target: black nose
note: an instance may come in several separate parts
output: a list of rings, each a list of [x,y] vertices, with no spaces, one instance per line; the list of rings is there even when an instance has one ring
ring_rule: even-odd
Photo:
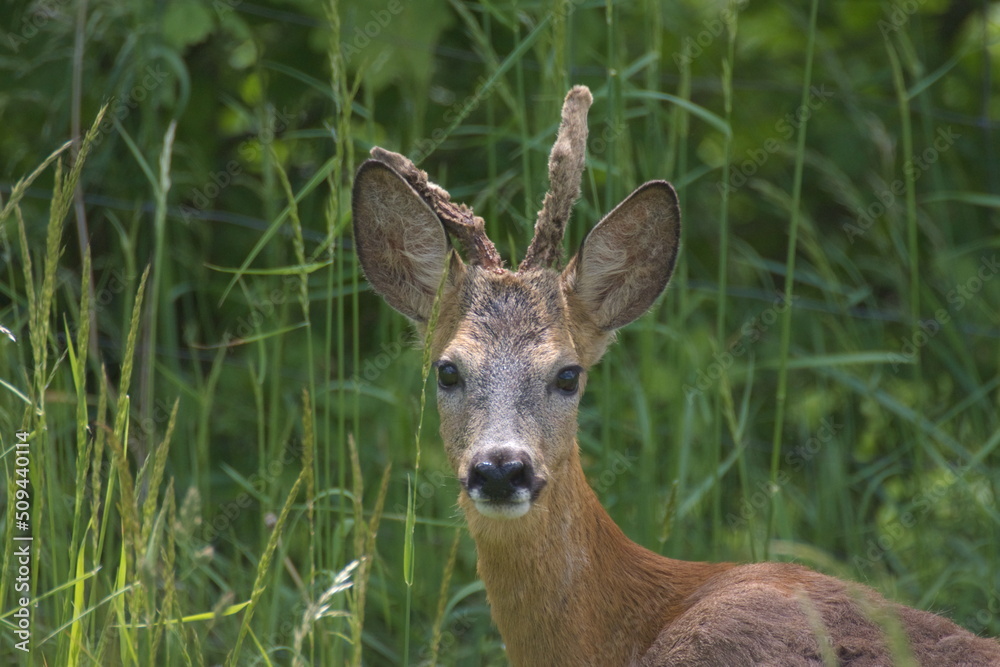
[[[467,487],[470,493],[474,491],[484,499],[492,501],[504,501],[509,499],[521,490],[531,490],[532,471],[530,461],[524,456],[512,456],[502,454],[494,457],[485,457],[472,463],[467,480]]]

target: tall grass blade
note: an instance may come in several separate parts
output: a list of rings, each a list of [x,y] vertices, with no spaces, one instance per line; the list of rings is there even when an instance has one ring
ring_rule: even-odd
[[[245,612],[235,644],[227,656],[226,664],[231,667],[242,664],[241,651],[242,644],[249,630],[254,613],[266,588],[265,581],[272,561],[285,525],[299,491],[304,482],[307,471],[304,467],[300,472],[287,497],[284,505],[273,528],[257,568],[251,596]]]
[[[726,344],[726,316],[728,300],[729,240],[729,214],[730,174],[732,155],[732,133],[728,132],[724,134],[723,152],[723,176],[720,206],[718,276],[716,310],[716,344],[722,346]],[[732,106],[733,70],[735,63],[735,49],[738,14],[732,11],[732,18],[726,24],[727,38],[727,52],[722,64],[722,86],[726,128],[731,128],[732,120]],[[713,400],[714,410],[712,442],[713,446],[712,459],[717,462],[721,460],[723,410],[722,403],[729,394],[720,390]],[[716,487],[712,497],[713,534],[718,535],[722,532],[721,481],[718,477],[715,481]],[[721,381],[720,389],[727,384]]]
[[[461,532],[456,529],[442,575],[442,580],[439,590],[437,611],[431,633],[432,637],[429,649],[430,655],[428,662],[432,667],[438,664],[442,634],[450,584],[456,561]]]
[[[791,320],[794,289],[798,230],[801,216],[801,198],[803,171],[805,159],[805,142],[809,117],[805,117],[798,128],[789,232],[785,271],[784,303],[789,304],[781,314],[781,335],[779,364],[776,395],[770,470],[770,482],[773,488],[777,488],[777,481],[784,428],[784,416],[787,398],[788,363],[791,341]],[[801,108],[805,108],[809,101],[816,32],[818,0],[811,0],[808,39],[802,87]],[[778,494],[773,494],[770,499],[770,510],[768,520],[767,535],[770,536],[773,529]],[[767,541],[765,541],[764,557],[768,558]]]
[[[163,439],[155,451],[153,457],[153,466],[149,478],[144,480],[147,494],[142,509],[142,527],[140,537],[140,543],[145,553],[148,544],[156,511],[159,488],[162,481],[171,442],[176,423],[180,402],[178,397],[175,401],[170,414]]]
[[[917,172],[912,169],[904,169],[906,204],[907,238],[907,248],[909,264],[909,313],[911,325],[916,325],[920,318],[920,269],[916,207],[915,179]],[[903,165],[913,164],[913,141],[908,97],[901,65],[895,50],[887,34],[885,44],[891,66],[902,130],[901,142],[903,153]],[[918,347],[914,360],[915,367],[914,371],[918,381],[920,376],[920,350]]]
[[[354,633],[352,637],[353,655],[351,664],[357,667],[361,667],[363,655],[363,639],[362,632],[364,628],[365,612],[370,575],[375,558],[375,543],[384,508],[385,501],[391,476],[391,463],[384,469],[378,493],[371,517],[366,527],[366,538],[363,548],[363,553],[358,555],[359,561],[358,573],[355,578],[355,603],[352,618]]]
[[[8,216],[17,208],[19,203],[30,186],[65,150],[72,146],[73,141],[67,141],[54,151],[29,175],[21,178],[13,187],[11,191],[11,195],[7,202],[0,211],[0,230]]]
[[[70,627],[69,640],[69,652],[68,663],[69,667],[74,667],[78,664],[81,651],[83,647],[84,625],[84,620],[82,613],[85,602],[85,549],[79,549],[76,558],[76,568],[75,572],[76,582],[73,588],[72,606],[73,620]]]

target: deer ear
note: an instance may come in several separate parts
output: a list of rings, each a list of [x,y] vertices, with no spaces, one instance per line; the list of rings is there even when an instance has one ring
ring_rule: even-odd
[[[375,291],[392,307],[413,320],[424,323],[429,318],[449,248],[446,232],[439,218],[410,185],[389,166],[376,160],[367,160],[357,171],[353,188],[352,203],[355,246],[364,274]]]
[[[615,330],[635,320],[649,308],[666,286],[673,270],[679,246],[680,212],[674,188],[667,181],[651,181],[641,186],[599,222],[586,237],[580,249],[563,272],[564,283],[591,320],[603,331]]]

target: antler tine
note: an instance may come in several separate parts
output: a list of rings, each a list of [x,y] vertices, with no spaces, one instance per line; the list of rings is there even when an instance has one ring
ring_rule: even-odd
[[[503,271],[503,262],[493,243],[486,235],[484,221],[481,217],[475,216],[472,209],[465,205],[451,202],[449,193],[438,185],[428,180],[427,173],[419,169],[407,157],[375,146],[371,151],[372,158],[389,166],[411,186],[439,217],[448,233],[458,240],[465,251],[469,263],[497,272]]]
[[[588,133],[587,114],[593,99],[587,86],[575,86],[568,93],[564,102],[559,130],[549,158],[549,173],[550,187],[536,221],[534,237],[518,270],[521,271],[539,266],[551,266],[562,256],[561,240],[574,203],[580,194],[580,184],[585,162],[586,145]]]

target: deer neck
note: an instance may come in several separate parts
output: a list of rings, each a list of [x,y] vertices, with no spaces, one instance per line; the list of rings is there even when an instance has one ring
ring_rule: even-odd
[[[640,656],[674,614],[691,587],[684,584],[687,577],[675,575],[676,566],[694,565],[664,558],[630,542],[604,510],[586,480],[575,447],[571,457],[553,472],[548,488],[528,514],[512,521],[485,518],[464,502],[471,534],[477,543],[479,574],[484,582],[493,617],[503,637],[512,665],[571,664],[628,664]]]

